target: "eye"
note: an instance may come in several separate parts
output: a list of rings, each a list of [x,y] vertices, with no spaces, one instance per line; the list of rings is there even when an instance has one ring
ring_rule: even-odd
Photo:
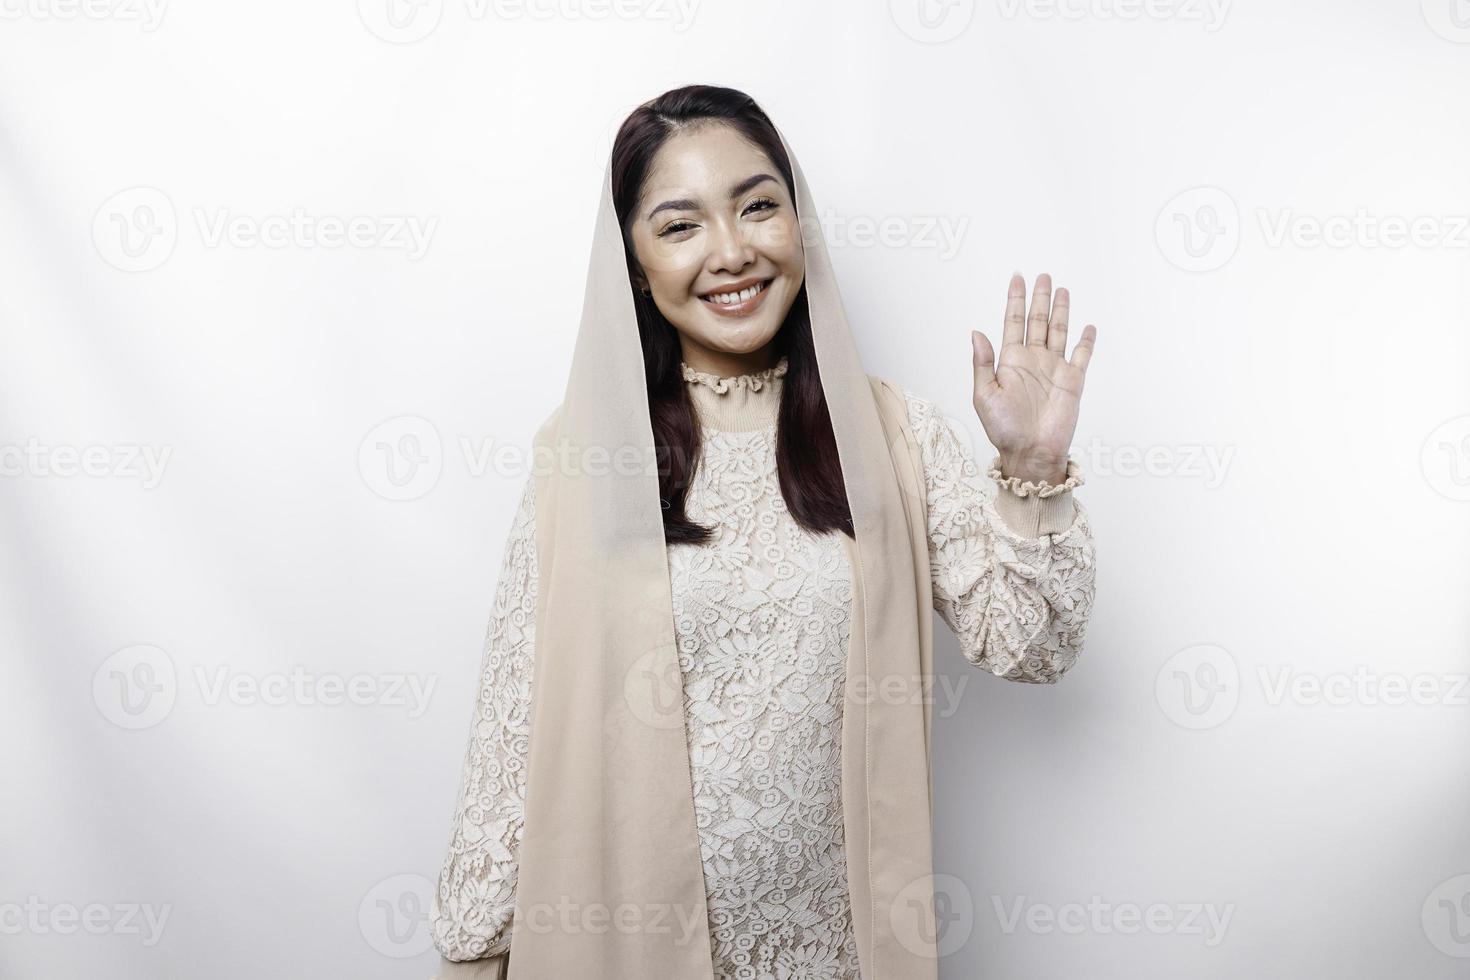
[[[673,234],[697,227],[691,222],[682,220],[673,222],[657,234],[661,238]]]
[[[763,211],[773,209],[779,206],[775,201],[767,197],[761,197],[754,200],[747,206],[746,213],[753,211]]]

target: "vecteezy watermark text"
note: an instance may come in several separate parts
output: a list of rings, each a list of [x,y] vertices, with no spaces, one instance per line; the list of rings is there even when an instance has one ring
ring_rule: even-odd
[[[411,720],[424,716],[437,684],[439,675],[360,671],[349,674],[310,671],[298,664],[285,670],[244,672],[223,664],[210,667],[198,664],[182,677],[170,654],[158,647],[142,643],[115,651],[98,666],[92,680],[93,701],[99,712],[112,723],[130,730],[150,729],[170,716],[183,689],[204,706],[334,708],[343,706],[404,709]]]
[[[79,932],[95,935],[140,936],[143,947],[153,947],[159,942],[172,909],[171,903],[160,906],[128,902],[111,904],[96,902],[80,905],[68,902],[47,902],[35,895],[29,895],[24,903],[0,901],[0,935],[74,935]]]
[[[416,43],[432,35],[443,22],[447,8],[455,20],[477,23],[490,20],[500,23],[523,21],[601,22],[611,19],[628,22],[669,23],[675,33],[684,33],[692,24],[701,0],[461,0],[449,3],[444,0],[357,0],[357,13],[362,24],[372,35],[385,42],[401,45]]]
[[[438,216],[397,213],[336,213],[297,206],[261,214],[224,207],[195,206],[188,211],[199,246],[208,249],[313,249],[400,252],[410,261],[418,261],[427,254],[438,226]],[[92,221],[92,239],[98,255],[108,264],[123,272],[143,272],[161,267],[174,253],[183,228],[187,229],[170,197],[157,187],[137,186],[115,193],[99,207]]]
[[[1038,935],[1060,933],[1068,935],[1091,934],[1137,934],[1202,936],[1206,947],[1213,948],[1223,942],[1235,909],[1234,903],[1218,906],[1213,903],[1151,903],[1146,906],[1131,902],[1112,903],[1104,901],[1101,895],[1093,895],[1085,905],[1079,902],[1056,905],[1039,902],[1027,902],[1026,896],[1018,896],[1008,904],[999,895],[992,895],[992,903],[1002,932],[1009,935],[1021,930]]]
[[[0,0],[0,21],[78,21],[113,21],[121,23],[137,23],[142,31],[152,33],[162,22],[169,0]]]
[[[1193,22],[1201,23],[1207,33],[1214,33],[1223,25],[1232,0],[997,0],[997,7],[1002,19],[1013,20],[1023,16],[1030,20],[1107,21],[1134,21],[1139,20]]]
[[[143,489],[152,490],[160,484],[173,450],[169,445],[156,446],[135,444],[52,445],[43,443],[33,435],[23,445],[0,444],[0,477],[66,478],[81,476],[96,478],[139,479]]]

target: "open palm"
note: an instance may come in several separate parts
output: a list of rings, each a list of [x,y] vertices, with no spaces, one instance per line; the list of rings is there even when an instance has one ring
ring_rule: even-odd
[[[1018,272],[1010,280],[998,365],[991,343],[983,333],[973,330],[974,405],[986,434],[1000,455],[1002,474],[1027,480],[1060,483],[1065,479],[1066,460],[1078,419],[1086,372],[1098,330],[1088,323],[1068,360],[1066,354],[1069,307],[1068,291],[1059,287],[1053,304],[1051,277],[1043,272],[1036,280],[1029,317],[1026,312],[1024,279]]]

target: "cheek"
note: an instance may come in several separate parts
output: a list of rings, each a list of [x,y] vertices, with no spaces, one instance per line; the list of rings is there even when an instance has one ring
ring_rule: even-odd
[[[667,311],[678,309],[690,309],[702,302],[695,293],[695,286],[702,266],[699,262],[677,269],[665,270],[658,273],[650,273],[650,282],[654,292]]]
[[[752,244],[759,249],[770,259],[788,270],[801,265],[803,258],[799,227],[795,221],[782,217],[768,220],[759,224],[753,234]]]
[[[698,272],[698,255],[694,253],[688,240],[678,241],[647,234],[635,237],[634,242],[636,256],[650,282],[661,292],[668,293],[671,282],[689,279]]]
[[[669,273],[666,277],[666,296],[676,303],[694,304],[700,302],[694,291],[701,265],[696,263],[688,267]]]
[[[638,253],[638,258],[652,290],[657,295],[676,302],[689,295],[700,272],[701,263],[687,254],[676,254],[676,250],[667,247],[652,251],[646,259],[645,252],[640,246]]]

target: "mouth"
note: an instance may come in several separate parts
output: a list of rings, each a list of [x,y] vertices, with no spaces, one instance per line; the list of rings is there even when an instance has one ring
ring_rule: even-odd
[[[723,316],[747,316],[762,305],[769,286],[774,278],[749,278],[700,294],[700,300],[714,312]]]

